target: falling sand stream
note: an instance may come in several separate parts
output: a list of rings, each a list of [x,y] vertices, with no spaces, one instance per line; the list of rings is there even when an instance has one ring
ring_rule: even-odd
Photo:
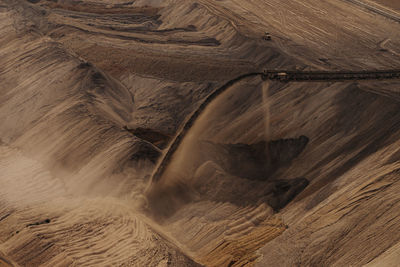
[[[228,126],[233,123],[224,117],[229,110],[236,108],[230,99],[236,97],[239,102],[244,100],[239,98],[243,91],[242,87],[237,92],[240,83],[244,78],[260,75],[258,74],[252,74],[238,79],[235,83],[225,87],[224,91],[210,101],[205,102],[206,107],[202,106],[196,111],[184,126],[170,147],[166,154],[172,154],[169,159],[163,159],[160,164],[165,166],[159,166],[162,171],[160,175],[157,179],[153,179],[147,190],[150,202],[157,198],[156,202],[161,203],[163,212],[170,209],[164,205],[168,203],[165,198],[160,196],[166,194],[166,199],[176,199],[176,196],[185,202],[190,198],[190,180],[200,166],[200,162],[204,162],[208,160],[201,157],[199,151],[204,149],[200,142],[208,140],[221,143],[222,139],[217,137]],[[261,123],[263,135],[262,139],[267,145],[270,138],[270,104],[268,100],[270,81],[259,81],[244,91],[249,92],[261,88],[261,99],[260,106],[255,108],[258,119],[257,123]],[[265,146],[265,157],[267,162],[268,154],[268,146]],[[242,119],[238,124],[244,124]],[[190,124],[190,120],[193,120]]]
[[[271,81],[267,80],[262,83],[262,98],[263,104],[262,104],[264,111],[264,125],[265,129],[264,136],[264,140],[267,145],[270,140],[270,109],[269,92],[270,82]],[[265,148],[266,158],[267,162],[271,158],[269,157],[268,144]]]
[[[241,148],[248,149],[254,142],[264,144],[258,146],[262,160],[257,162],[264,165],[267,157],[263,150],[269,146],[264,146],[269,138],[270,104],[268,100],[269,83],[254,77],[228,87],[210,102],[197,116],[194,123],[187,131],[164,170],[160,179],[154,181],[147,193],[149,216],[161,225],[161,229],[175,237],[183,251],[194,258],[198,262],[207,266],[242,266],[254,261],[258,256],[254,253],[265,244],[287,229],[279,214],[275,214],[269,205],[267,199],[272,193],[273,184],[268,179],[256,180],[252,174],[258,166],[252,160]],[[252,131],[258,135],[257,141],[248,137],[248,133]],[[240,168],[246,172],[237,172],[235,168]],[[238,164],[231,165],[232,161]],[[182,218],[192,218],[187,220]]]

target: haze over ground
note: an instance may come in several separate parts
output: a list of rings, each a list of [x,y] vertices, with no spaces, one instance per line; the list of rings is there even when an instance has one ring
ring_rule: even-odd
[[[233,84],[202,112],[172,159],[160,181],[150,181],[158,162],[190,116],[212,92],[243,74],[271,70],[322,70],[326,71],[400,69],[400,24],[392,17],[400,16],[397,1],[375,0],[357,1],[369,5],[369,9],[345,0],[322,1],[318,0],[221,0],[136,0],[0,0],[0,266],[364,266],[395,266],[400,260],[399,203],[400,153],[400,80],[317,82],[311,83],[262,81],[259,76],[249,77]]]

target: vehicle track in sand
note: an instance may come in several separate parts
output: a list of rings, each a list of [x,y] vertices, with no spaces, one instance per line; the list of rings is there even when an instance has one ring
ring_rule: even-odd
[[[396,12],[391,12],[390,10],[381,8],[381,7],[377,5],[373,5],[364,1],[356,0],[343,0],[343,1],[352,3],[353,4],[363,8],[367,10],[385,17],[398,23],[400,23],[400,16],[395,13]]]

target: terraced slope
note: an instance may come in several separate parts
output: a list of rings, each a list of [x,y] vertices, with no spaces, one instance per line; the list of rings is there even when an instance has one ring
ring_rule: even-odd
[[[359,70],[398,69],[400,65],[399,24],[342,1],[283,1],[129,0],[0,0],[0,263],[24,266],[252,266],[335,265],[392,264],[398,261],[398,200],[397,196],[399,120],[399,81],[290,83],[265,83],[258,77],[248,77],[235,84],[213,101],[200,115],[190,134],[190,142],[184,142],[171,162],[169,176],[155,187],[148,186],[157,161],[186,120],[214,90],[245,73],[259,72],[264,69],[305,70]],[[264,40],[266,30],[273,40]]]

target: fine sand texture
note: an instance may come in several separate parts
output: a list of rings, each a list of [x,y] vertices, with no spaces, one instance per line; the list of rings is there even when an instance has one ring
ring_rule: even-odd
[[[374,2],[378,3],[386,7],[388,7],[394,9],[398,11],[400,11],[400,2],[395,0],[374,0]]]
[[[265,81],[255,74],[265,70],[297,70],[350,71],[400,69],[400,23],[348,1],[338,0],[251,0],[0,0],[0,266],[321,266],[396,266],[400,259],[400,195],[400,80],[292,82]],[[158,180],[151,179],[175,138],[182,138]],[[399,12],[397,1],[376,1],[376,5]],[[181,129],[193,114],[197,119],[186,129]],[[221,93],[208,102],[209,96],[222,87]]]

